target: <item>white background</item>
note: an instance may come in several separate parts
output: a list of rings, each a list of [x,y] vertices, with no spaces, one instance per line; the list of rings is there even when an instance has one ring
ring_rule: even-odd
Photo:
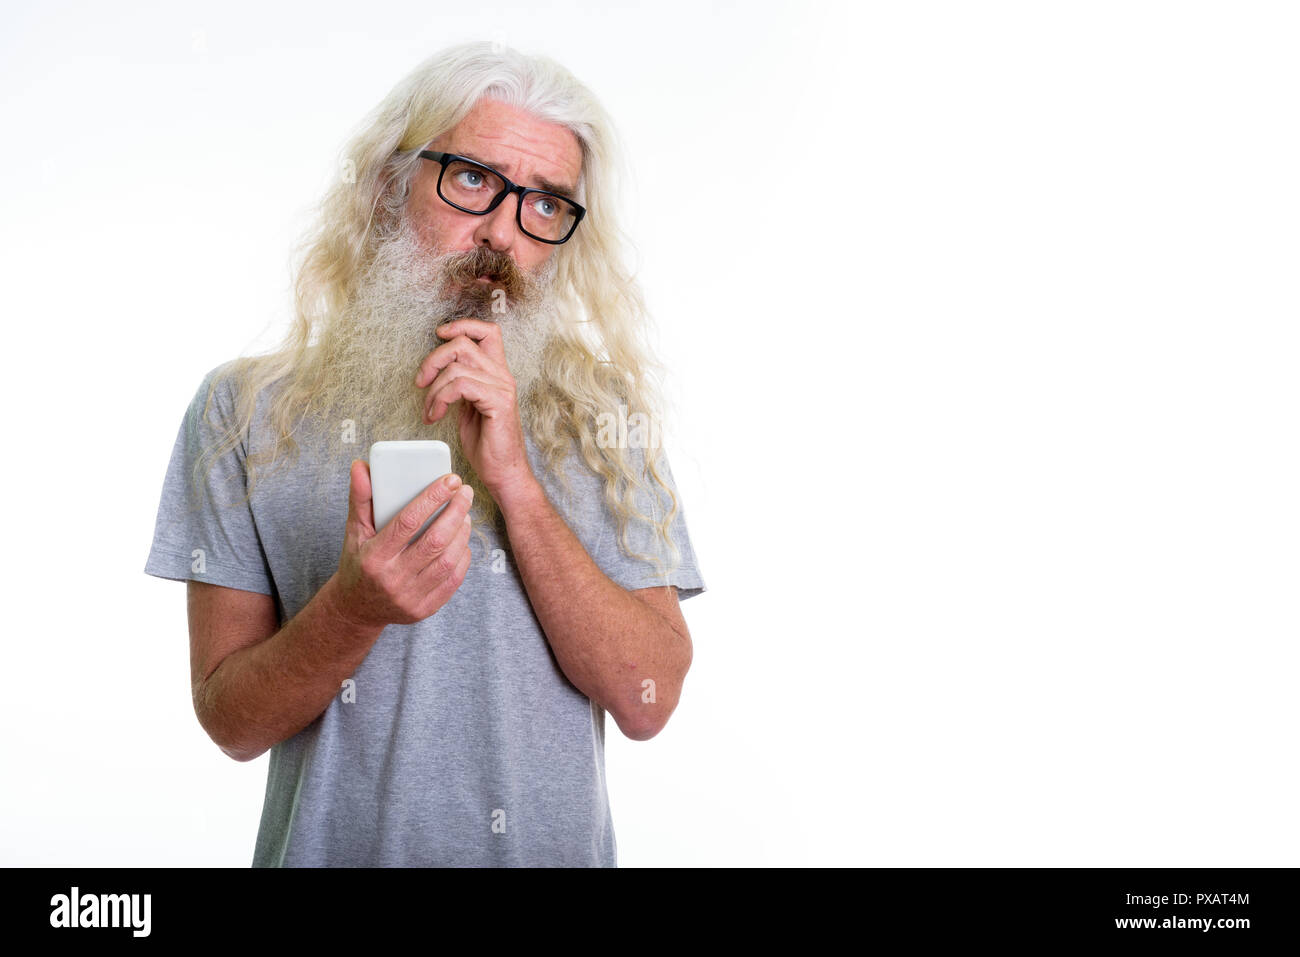
[[[89,4],[7,4],[0,38],[3,198],[6,609],[0,855],[3,865],[249,865],[268,760],[239,765],[211,745],[190,710],[184,586],[143,575],[165,468],[184,409],[206,370],[273,341],[288,316],[289,254],[358,122],[416,63],[452,42],[489,38],[555,57],[591,86],[617,120],[635,173],[623,205],[673,393],[669,452],[709,592],[684,604],[696,654],[677,715],[652,742],[624,740],[610,722],[608,778],[622,865],[1296,866],[1297,576],[1300,566],[1297,433],[1300,16],[1283,3],[593,3],[136,3],[128,14]]]

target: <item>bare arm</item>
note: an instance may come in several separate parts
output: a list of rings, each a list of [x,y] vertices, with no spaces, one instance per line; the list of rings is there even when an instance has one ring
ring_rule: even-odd
[[[663,729],[676,707],[692,657],[692,642],[673,586],[628,590],[611,581],[596,565],[535,480],[501,501],[510,540],[527,593],[562,670],[575,686],[613,716],[624,735],[635,740],[647,740]]]
[[[459,401],[460,428],[466,454],[499,505],[506,521],[507,532],[527,594],[561,669],[575,687],[613,716],[624,735],[639,741],[655,736],[665,725],[676,706],[692,655],[691,640],[673,587],[627,590],[604,574],[548,500],[530,465],[518,407],[517,386],[508,366],[500,324],[464,317],[437,327],[437,335],[448,340],[427,355],[416,375],[415,386],[426,390],[425,422],[439,421]]]
[[[191,682],[195,711],[201,725],[223,752],[236,760],[249,761],[302,730],[325,710],[345,679],[355,672],[387,624],[409,624],[430,617],[447,602],[463,580],[470,563],[470,491],[458,492],[459,476],[437,480],[378,532],[374,528],[368,467],[357,461],[352,468],[347,525],[339,569],[300,611],[281,627],[271,596],[191,580],[188,587],[188,611],[191,647]],[[409,541],[437,507],[451,501],[418,541]]]
[[[277,743],[301,731],[324,711],[344,680],[356,670],[381,632],[383,627],[355,625],[341,616],[333,599],[333,578],[281,629],[272,596],[193,581],[188,582],[188,610],[191,646],[191,675],[194,705],[200,724],[222,751],[238,761],[253,760]]]

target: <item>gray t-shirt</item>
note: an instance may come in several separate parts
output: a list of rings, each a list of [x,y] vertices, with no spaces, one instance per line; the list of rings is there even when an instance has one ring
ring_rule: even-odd
[[[266,792],[252,866],[616,866],[616,844],[605,781],[604,712],[568,681],[555,660],[504,539],[485,527],[491,547],[472,537],[473,560],[461,586],[443,608],[424,622],[386,627],[360,666],[316,721],[271,749]],[[168,579],[201,581],[274,596],[282,625],[304,607],[337,568],[348,508],[347,465],[323,486],[311,472],[312,454],[306,445],[296,465],[259,479],[248,502],[231,506],[246,494],[245,459],[268,443],[266,392],[262,393],[247,440],[217,461],[197,496],[191,478],[198,453],[234,410],[228,381],[217,388],[208,421],[201,418],[214,369],[200,386],[181,425],[167,473],[145,573]],[[619,546],[614,517],[603,500],[603,481],[572,452],[566,464],[573,496],[568,497],[528,438],[529,461],[553,503],[600,570],[625,589],[676,585],[681,600],[705,591],[680,507],[672,531],[683,561],[665,580],[652,564],[629,557]],[[633,550],[667,555],[644,522],[631,531]],[[638,508],[654,515],[654,499],[639,494]],[[659,471],[672,484],[665,457]],[[638,469],[645,453],[633,451]]]

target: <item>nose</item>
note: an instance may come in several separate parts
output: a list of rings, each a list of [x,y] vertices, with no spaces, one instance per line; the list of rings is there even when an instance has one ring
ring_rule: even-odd
[[[474,234],[475,244],[486,245],[497,252],[510,252],[519,236],[516,219],[519,201],[519,194],[513,193],[503,198],[500,204],[491,212],[481,217]]]

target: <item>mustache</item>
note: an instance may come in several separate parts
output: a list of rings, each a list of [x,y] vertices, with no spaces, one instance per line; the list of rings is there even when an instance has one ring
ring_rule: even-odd
[[[522,270],[509,255],[484,246],[478,246],[468,252],[450,258],[445,265],[446,281],[453,286],[463,288],[470,299],[490,299],[495,289],[503,290],[508,300],[519,301],[530,301],[536,296],[537,285],[533,278]],[[481,276],[486,276],[490,281],[487,288],[477,285],[476,280]]]

